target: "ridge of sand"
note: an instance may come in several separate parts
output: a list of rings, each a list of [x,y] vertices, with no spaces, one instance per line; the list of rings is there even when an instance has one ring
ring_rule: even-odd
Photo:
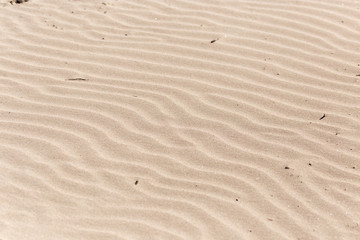
[[[168,1],[162,0],[140,1],[57,1],[31,0],[19,5],[2,0],[0,4],[0,140],[0,240],[63,239],[281,239],[359,239],[360,233],[360,126],[359,121],[360,107],[360,1],[280,1]]]

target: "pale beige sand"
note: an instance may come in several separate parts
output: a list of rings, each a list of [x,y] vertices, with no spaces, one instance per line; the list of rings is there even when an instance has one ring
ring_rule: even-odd
[[[281,240],[338,239],[360,239],[360,75],[360,30],[360,1],[313,0],[309,1],[276,0],[250,1],[176,1],[170,0],[132,1],[32,0],[20,5],[1,0],[0,11],[0,240],[125,239],[135,240],[160,239],[206,240],[271,239]]]

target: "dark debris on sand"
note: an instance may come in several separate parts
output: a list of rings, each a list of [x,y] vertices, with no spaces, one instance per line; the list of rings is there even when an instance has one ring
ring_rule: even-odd
[[[70,78],[65,80],[69,81],[87,81],[87,79],[83,78]]]
[[[28,0],[14,0],[9,2],[13,5],[14,4],[19,4],[24,3],[30,1]]]

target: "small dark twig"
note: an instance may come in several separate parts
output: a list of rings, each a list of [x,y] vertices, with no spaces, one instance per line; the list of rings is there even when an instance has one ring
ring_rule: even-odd
[[[15,1],[10,1],[10,5],[11,3],[13,6],[14,2],[16,4],[20,4],[26,2],[28,2],[28,0],[13,0]]]
[[[213,43],[219,40],[219,38],[215,39],[209,42],[212,43]]]
[[[87,81],[87,79],[81,78],[69,78],[71,79],[67,79],[65,80],[72,81]]]
[[[321,120],[326,117],[325,113],[319,120]]]

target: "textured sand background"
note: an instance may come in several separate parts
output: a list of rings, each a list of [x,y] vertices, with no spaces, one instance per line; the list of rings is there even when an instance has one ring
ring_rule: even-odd
[[[145,240],[149,239],[218,240],[259,239],[294,240],[327,239],[360,240],[360,102],[360,75],[360,1],[290,1],[175,1],[171,0],[131,1],[33,0],[19,5],[0,0],[0,9],[0,240],[57,240],[70,239],[103,240],[114,239]]]

